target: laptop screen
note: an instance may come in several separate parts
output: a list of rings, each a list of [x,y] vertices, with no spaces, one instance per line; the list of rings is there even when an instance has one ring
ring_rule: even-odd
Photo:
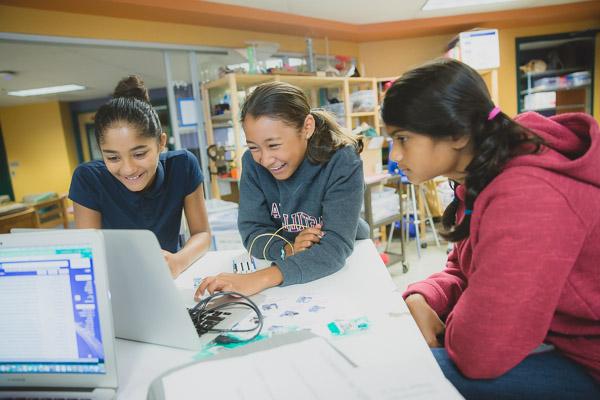
[[[0,374],[106,374],[106,368],[98,305],[95,266],[91,244],[0,248],[0,314],[3,321],[0,325]]]

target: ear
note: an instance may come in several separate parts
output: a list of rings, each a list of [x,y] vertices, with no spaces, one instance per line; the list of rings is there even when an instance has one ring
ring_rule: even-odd
[[[306,117],[304,122],[303,129],[303,133],[308,141],[311,137],[314,133],[315,132],[316,122],[312,114],[309,113]]]
[[[463,149],[469,145],[470,141],[470,135],[466,134],[464,134],[459,136],[451,138],[451,144],[452,148],[459,151]]]
[[[167,140],[167,134],[164,132],[162,132],[159,139],[159,152],[162,152],[165,148]]]

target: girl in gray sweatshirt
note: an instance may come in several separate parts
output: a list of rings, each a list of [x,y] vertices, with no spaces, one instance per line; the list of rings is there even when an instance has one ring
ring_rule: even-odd
[[[204,279],[197,293],[231,290],[250,295],[270,287],[308,282],[331,274],[342,268],[352,251],[355,240],[369,238],[368,226],[360,217],[364,188],[362,162],[359,156],[362,146],[360,139],[346,134],[331,115],[321,110],[311,110],[307,99],[301,89],[283,82],[270,82],[258,86],[249,96],[243,106],[241,116],[249,152],[243,154],[238,227],[245,246],[252,255],[272,261],[272,266],[250,274],[222,274]]]

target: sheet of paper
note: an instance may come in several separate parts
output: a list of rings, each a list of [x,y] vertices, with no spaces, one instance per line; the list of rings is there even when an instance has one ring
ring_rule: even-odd
[[[457,390],[444,378],[436,378],[430,374],[428,370],[412,366],[406,366],[407,368],[398,369],[386,367],[368,368],[370,369],[357,368],[351,371],[348,377],[351,378],[356,386],[360,387],[368,393],[369,398],[381,400],[398,400],[402,399],[411,400],[444,400],[461,399],[463,398]]]
[[[400,376],[392,369],[357,368],[342,354],[331,346],[323,338],[314,338],[308,340],[242,356],[198,363],[172,373],[164,377],[162,382],[165,399],[225,398],[230,399],[318,399],[329,400],[335,398],[364,400],[369,399],[425,399],[458,398],[445,381],[425,373]]]

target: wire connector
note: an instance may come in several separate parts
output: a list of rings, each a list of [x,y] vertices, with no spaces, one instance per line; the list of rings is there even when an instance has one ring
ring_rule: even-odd
[[[233,272],[239,274],[246,274],[256,272],[256,264],[254,259],[249,253],[245,252],[233,258]]]

